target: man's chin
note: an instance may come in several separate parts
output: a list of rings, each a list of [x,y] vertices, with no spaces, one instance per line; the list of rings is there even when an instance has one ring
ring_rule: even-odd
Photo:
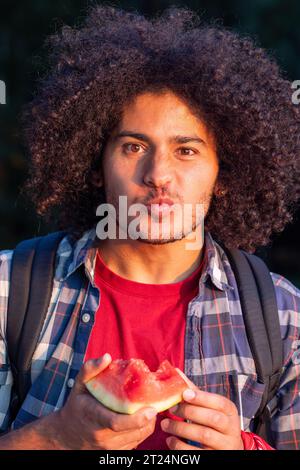
[[[162,239],[137,238],[136,241],[147,244],[152,245],[161,245],[175,242],[180,240],[185,237],[180,237],[182,238],[160,238]]]
[[[128,230],[128,226],[123,228],[119,226],[122,231],[122,234],[126,234],[125,238],[131,239],[138,242],[150,245],[163,245],[177,242],[186,238],[189,242],[192,234],[195,233],[198,226],[194,223],[188,230],[183,230],[182,226],[172,227],[170,228],[169,226],[165,227],[161,226],[152,231],[147,228],[149,227],[143,227],[142,224],[134,228],[136,230],[133,234],[131,230]]]

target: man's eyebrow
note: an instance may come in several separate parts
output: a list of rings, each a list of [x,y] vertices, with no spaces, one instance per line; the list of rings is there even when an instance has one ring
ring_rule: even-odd
[[[206,143],[203,139],[196,135],[189,136],[175,135],[176,136],[172,136],[169,140],[171,143],[174,142],[178,144],[182,144],[190,142],[197,142],[206,145]],[[151,143],[151,139],[146,135],[145,134],[137,133],[125,130],[120,132],[114,136],[113,140],[116,141],[121,138],[124,137],[132,137],[146,142]]]

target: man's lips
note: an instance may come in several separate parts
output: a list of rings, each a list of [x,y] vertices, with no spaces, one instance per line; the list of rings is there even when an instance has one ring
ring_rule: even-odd
[[[155,199],[148,202],[146,206],[147,206],[148,212],[149,214],[161,216],[169,213],[171,208],[174,204],[174,202],[170,199],[165,198],[165,199],[161,198],[159,199]]]
[[[147,206],[151,206],[151,204],[156,204],[161,205],[166,204],[170,206],[174,204],[174,201],[170,200],[172,199],[164,198],[160,198],[158,199],[154,199],[148,202],[147,205]]]

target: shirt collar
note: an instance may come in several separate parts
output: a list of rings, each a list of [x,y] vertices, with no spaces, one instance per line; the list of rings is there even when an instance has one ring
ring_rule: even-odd
[[[76,240],[72,235],[68,235],[63,239],[58,248],[58,263],[55,276],[56,280],[63,282],[83,265],[84,265],[86,273],[90,281],[94,286],[94,268],[96,257],[96,250],[95,245],[97,241],[96,233],[96,229],[92,228],[84,233],[80,239]]]
[[[58,249],[58,263],[55,278],[60,281],[64,281],[82,265],[84,265],[86,274],[94,287],[94,276],[97,247],[96,247],[98,240],[96,234],[96,229],[92,228],[84,233],[80,239],[76,240],[72,239],[72,236],[68,235],[61,242]],[[234,289],[229,280],[230,275],[228,272],[230,265],[227,257],[224,251],[219,244],[215,241],[210,233],[204,230],[204,242],[203,265],[202,273],[200,277],[199,283],[205,283],[210,279],[216,288],[221,290]]]
[[[202,272],[200,279],[200,283],[203,282],[203,283],[210,279],[216,288],[224,291],[229,289],[232,290],[234,289],[229,280],[231,271],[232,272],[229,261],[223,249],[213,238],[210,232],[205,229],[204,248],[204,262]]]

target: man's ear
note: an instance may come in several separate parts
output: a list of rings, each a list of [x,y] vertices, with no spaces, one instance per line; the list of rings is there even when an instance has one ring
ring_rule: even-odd
[[[91,174],[91,181],[94,186],[98,187],[102,187],[103,185],[103,180],[102,171],[100,170],[93,170]]]

